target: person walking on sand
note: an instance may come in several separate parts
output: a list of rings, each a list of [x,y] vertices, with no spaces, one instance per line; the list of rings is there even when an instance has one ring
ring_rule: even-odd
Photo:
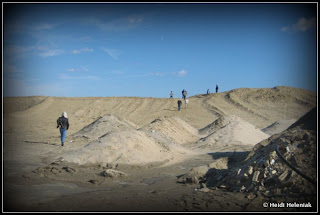
[[[69,124],[67,114],[66,112],[63,112],[61,117],[58,118],[57,123],[57,128],[60,128],[61,140],[61,145],[64,146],[64,144],[66,136],[67,131],[69,127]]]
[[[185,108],[189,107],[188,106],[189,100],[187,98],[185,101]]]
[[[173,94],[174,95],[172,91],[170,93],[170,98],[173,98]]]
[[[185,100],[187,96],[187,91],[185,89],[182,91],[183,99]]]
[[[178,103],[178,111],[180,111],[182,103],[181,99],[180,101],[179,99],[177,103]]]
[[[218,93],[218,85],[216,85],[216,93]]]
[[[211,94],[210,93],[209,88],[207,91],[207,95]]]

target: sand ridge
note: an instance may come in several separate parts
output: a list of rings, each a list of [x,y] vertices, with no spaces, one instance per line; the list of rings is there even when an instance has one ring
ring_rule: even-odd
[[[259,142],[269,137],[269,135],[263,132],[250,123],[234,115],[226,116],[220,118],[203,129],[200,130],[205,133],[209,132],[208,136],[204,137],[199,141],[192,145],[197,148],[203,148],[208,147],[214,150],[222,150],[231,147],[235,145],[240,146],[253,146]]]
[[[306,120],[317,117],[313,114],[302,121],[300,118],[317,105],[317,93],[290,87],[276,87],[256,89],[243,88],[224,92],[189,97],[189,108],[182,107],[181,111],[177,111],[177,98],[99,97],[74,98],[56,97],[40,97],[4,98],[3,133],[5,200],[12,210],[18,207],[23,211],[44,210],[54,211],[65,210],[69,211],[82,210],[98,210],[149,209],[155,206],[159,210],[163,210],[163,204],[174,210],[222,210],[227,209],[254,210],[254,202],[258,202],[259,210],[268,210],[261,207],[265,199],[257,194],[253,199],[240,192],[243,184],[247,190],[261,188],[248,185],[249,181],[241,181],[233,187],[237,192],[227,192],[201,187],[205,185],[204,176],[208,171],[213,174],[207,185],[218,182],[230,171],[232,176],[224,178],[227,180],[235,178],[232,174],[247,177],[236,169],[232,170],[247,153],[253,158],[265,151],[270,140],[276,140],[288,146],[304,160],[308,160],[308,156],[303,155],[304,151],[311,153],[315,150],[308,150],[305,140],[315,143],[314,132],[304,131],[309,125]],[[70,128],[67,133],[65,146],[61,147],[59,131],[56,127],[56,120],[64,110],[68,113]],[[199,174],[190,181],[194,183],[191,187],[176,182],[177,177],[184,173]],[[292,119],[300,119],[284,131],[280,131],[291,124],[287,122]],[[259,171],[265,171],[253,161],[252,165]],[[108,176],[107,172],[121,176],[113,178]],[[269,135],[259,129],[269,128]],[[277,138],[284,133],[283,141]],[[293,159],[292,155],[288,153],[288,158]],[[297,164],[302,164],[298,159]],[[291,139],[294,144],[290,145]]]

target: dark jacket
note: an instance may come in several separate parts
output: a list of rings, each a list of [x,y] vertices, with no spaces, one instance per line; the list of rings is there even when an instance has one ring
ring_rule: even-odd
[[[59,117],[57,121],[57,127],[58,129],[59,125],[64,129],[68,130],[69,126],[68,118],[63,117]]]

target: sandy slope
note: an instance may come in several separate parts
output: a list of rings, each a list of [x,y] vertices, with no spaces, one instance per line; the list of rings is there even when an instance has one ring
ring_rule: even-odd
[[[188,159],[196,153],[201,153],[221,151],[241,151],[250,150],[253,145],[270,136],[259,129],[268,126],[272,133],[282,131],[285,127],[283,122],[288,119],[298,118],[315,106],[316,102],[316,93],[304,90],[286,87],[277,87],[270,89],[237,89],[226,92],[207,95],[199,95],[189,98],[190,102],[188,108],[183,107],[182,111],[177,111],[177,99],[141,98],[136,97],[78,98],[66,98],[52,97],[4,98],[5,110],[13,110],[4,113],[4,132],[7,136],[14,135],[16,139],[26,142],[44,142],[48,144],[59,145],[59,133],[56,127],[56,119],[61,115],[62,111],[67,111],[70,125],[67,137],[68,147],[58,155],[67,161],[79,164],[115,162],[129,164],[145,164],[154,162],[169,161],[174,162]],[[280,122],[282,126],[277,127],[275,121]],[[18,108],[21,104],[23,99],[25,105]],[[183,144],[190,144],[187,146],[177,146]]]
[[[270,135],[271,135],[282,132],[283,131],[290,127],[291,125],[297,121],[297,119],[284,119],[277,121],[267,127],[261,130],[264,132]]]
[[[158,179],[164,181],[157,187],[164,195],[157,195],[158,199],[167,201],[169,195],[176,200],[176,195],[166,191],[168,186],[177,193],[186,192],[176,187],[175,177],[185,169],[215,158],[215,156],[226,156],[230,153],[248,151],[259,142],[270,136],[259,129],[268,128],[271,133],[280,133],[287,125],[283,122],[299,118],[316,106],[317,96],[315,92],[287,87],[277,87],[261,89],[236,89],[231,91],[207,95],[197,95],[189,98],[189,108],[183,107],[181,111],[177,111],[177,99],[125,97],[97,97],[77,98],[43,97],[4,98],[3,132],[4,138],[4,160],[6,188],[9,200],[22,191],[21,204],[33,209],[44,209],[37,203],[45,201],[45,206],[54,205],[60,197],[68,194],[65,190],[80,194],[74,201],[82,201],[82,208],[87,208],[85,198],[92,196],[83,192],[92,191],[93,196],[98,195],[90,186],[100,186],[111,191],[103,191],[106,196],[119,195],[120,203],[115,202],[114,208],[121,208],[121,202],[126,203],[136,200],[135,196],[127,196],[128,200],[122,199],[122,190],[116,191],[114,187],[122,186],[132,193],[140,193],[148,197],[145,201],[153,200],[142,191],[156,188]],[[147,165],[147,169],[123,168],[131,174],[127,181],[111,181],[102,177],[100,172],[111,165]],[[61,148],[56,121],[64,110],[68,113],[70,128],[67,133],[66,145]],[[47,192],[48,199],[43,197],[43,190],[55,191],[51,184],[61,183],[66,187],[66,180],[70,183],[76,183],[78,188],[59,189],[53,197]],[[27,190],[34,190],[36,185],[48,183],[50,187],[45,185],[33,194],[34,202],[23,201],[32,194]],[[167,166],[165,170],[149,170],[150,165],[159,167],[160,164],[173,164],[172,168]],[[148,189],[136,190],[142,185],[150,182]],[[61,204],[67,208],[72,207],[62,199]],[[248,202],[243,201],[241,208],[247,208]],[[52,210],[57,210],[62,205],[52,206]],[[221,161],[230,163],[230,159],[221,159]],[[92,165],[83,168],[78,164]],[[96,203],[89,201],[92,209]],[[105,208],[103,201],[99,207]],[[22,174],[26,181],[20,180]],[[170,201],[172,208],[177,207]]]
[[[27,132],[35,129],[34,124],[41,128],[46,135],[56,135],[55,125],[57,117],[60,116],[63,111],[67,111],[70,121],[70,128],[69,135],[77,132],[100,117],[108,114],[116,116],[130,121],[141,127],[145,126],[156,119],[163,116],[172,117],[178,117],[198,129],[203,128],[217,119],[222,115],[236,115],[262,129],[281,119],[297,119],[316,105],[316,93],[305,90],[287,87],[275,87],[277,88],[255,89],[250,89],[244,88],[215,94],[194,96],[189,99],[190,101],[188,109],[178,112],[177,109],[177,99],[170,99],[127,97],[108,97],[68,98],[54,97],[38,98],[43,102],[39,103],[32,103],[33,106],[25,110],[17,112],[11,112],[11,110],[17,110],[21,103],[21,98],[4,98],[4,123],[6,123],[6,128],[12,126],[11,121],[16,128],[16,121],[22,121],[26,124],[17,127]],[[22,98],[27,101],[27,98]]]
[[[258,129],[250,123],[234,115],[228,116],[223,116],[200,131],[207,133],[208,135],[197,142],[193,144],[197,148],[210,148],[214,150],[223,150],[230,149],[230,147],[234,149],[236,145],[240,148],[247,146],[249,148],[253,146],[259,142],[269,137],[269,135],[265,133]]]

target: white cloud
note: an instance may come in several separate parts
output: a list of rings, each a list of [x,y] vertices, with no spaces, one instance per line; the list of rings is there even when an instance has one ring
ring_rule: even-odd
[[[60,49],[51,49],[47,46],[42,45],[28,46],[21,46],[13,45],[5,48],[4,53],[4,54],[9,56],[12,57],[23,57],[31,55],[37,55],[44,58],[46,57],[50,57],[60,55],[64,53],[64,51]]]
[[[106,22],[99,19],[91,18],[85,20],[86,25],[87,24],[91,24],[103,31],[111,31],[116,32],[129,30],[138,27],[143,21],[143,16],[135,15],[134,16],[124,17],[117,19],[111,20],[113,21],[108,21]]]
[[[121,51],[116,49],[103,48],[102,46],[102,50],[105,52],[114,59],[117,60],[118,60],[121,53]]]
[[[39,56],[44,57],[50,57],[59,55],[63,54],[64,51],[59,49],[54,49],[52,50],[47,50],[45,51],[40,53]]]
[[[128,19],[129,23],[133,24],[137,24],[142,22],[143,20],[144,19],[140,16],[130,16],[132,17],[128,17]]]
[[[182,70],[177,73],[179,77],[184,77],[187,73],[187,71],[183,70]]]
[[[317,18],[313,17],[309,19],[302,17],[304,18],[301,18],[294,24],[290,26],[285,26],[281,28],[281,31],[286,32],[292,32],[290,31],[297,32],[304,32],[315,27],[316,27],[316,19]]]
[[[88,66],[81,66],[80,69],[80,71],[83,71],[88,72],[90,70],[86,67]]]
[[[93,49],[89,48],[83,48],[81,49],[76,49],[72,51],[73,54],[77,54],[89,52],[93,52]]]
[[[111,73],[118,75],[124,74],[124,72],[120,70],[112,70]]]
[[[56,24],[40,24],[34,27],[34,29],[38,31],[45,30],[49,30],[55,27],[56,26],[58,25]]]
[[[74,68],[70,68],[66,70],[69,72],[88,72],[89,70],[87,66],[80,66],[82,67]]]
[[[157,72],[152,72],[154,73],[149,73],[153,76],[165,76],[166,74],[165,73]]]
[[[101,78],[97,76],[72,76],[64,74],[60,74],[59,78],[65,80],[101,80]]]

